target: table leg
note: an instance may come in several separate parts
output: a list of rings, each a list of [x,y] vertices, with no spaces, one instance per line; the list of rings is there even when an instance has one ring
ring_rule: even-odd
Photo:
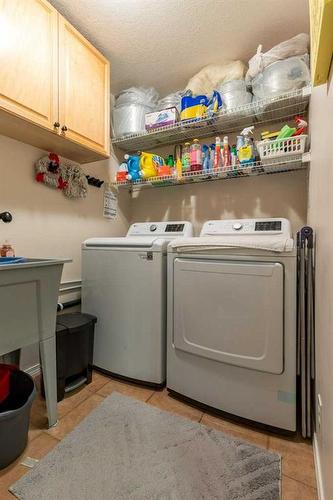
[[[56,341],[55,336],[40,342],[40,352],[43,374],[45,393],[46,404],[48,415],[49,428],[53,426],[57,423],[57,384],[56,361]]]

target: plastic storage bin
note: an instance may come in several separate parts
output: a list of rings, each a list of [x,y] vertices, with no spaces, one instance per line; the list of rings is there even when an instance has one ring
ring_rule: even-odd
[[[56,345],[57,367],[57,400],[60,401],[64,398],[65,393],[75,389],[84,384],[89,384],[92,379],[93,347],[94,343],[94,330],[97,319],[95,316],[78,312],[76,313],[69,313],[58,316],[56,328]],[[42,381],[42,394],[44,394],[43,379]]]
[[[303,154],[305,151],[307,135],[301,135],[297,136],[291,137],[285,139],[281,139],[269,141],[260,141],[256,142],[257,149],[261,160],[264,163],[268,163],[278,161],[285,157],[291,156],[292,155]]]
[[[123,91],[116,97],[115,104],[112,115],[113,133],[114,137],[120,137],[145,132],[145,114],[155,110],[158,97],[157,92],[152,88],[145,89],[132,87]]]
[[[9,395],[0,405],[0,469],[4,468],[14,461],[24,450],[27,443],[31,406],[36,394],[34,382],[31,376],[18,369],[15,369],[11,372],[9,386]]]

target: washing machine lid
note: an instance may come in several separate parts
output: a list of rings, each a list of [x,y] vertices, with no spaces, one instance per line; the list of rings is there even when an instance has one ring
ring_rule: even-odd
[[[155,251],[160,251],[165,250],[169,242],[176,238],[187,236],[189,237],[193,235],[192,223],[185,221],[175,221],[171,222],[153,222],[135,223],[131,225],[125,237],[99,238],[90,238],[83,243],[83,248],[87,249],[92,248],[123,248],[133,249],[137,248]]]
[[[205,223],[198,238],[181,238],[170,243],[170,249],[178,251],[196,251],[233,248],[243,248],[261,250],[280,253],[283,252],[292,252],[294,248],[294,242],[292,238],[290,222],[286,219],[282,218],[262,218],[258,219],[246,219],[212,220]]]
[[[83,243],[84,248],[140,248],[151,249],[156,241],[161,239],[157,237],[139,237],[125,237],[103,238],[92,238],[87,240]]]

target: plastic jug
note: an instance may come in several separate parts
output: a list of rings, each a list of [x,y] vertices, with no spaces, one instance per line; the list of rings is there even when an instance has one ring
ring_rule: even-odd
[[[135,181],[140,180],[141,176],[140,175],[140,157],[137,155],[130,155],[126,154],[124,157],[127,162],[128,172],[127,177],[126,175],[127,180],[131,181]]]
[[[158,175],[158,168],[164,165],[164,159],[157,155],[152,153],[142,152],[140,159],[140,164],[141,170],[140,175],[143,179],[147,179]]]

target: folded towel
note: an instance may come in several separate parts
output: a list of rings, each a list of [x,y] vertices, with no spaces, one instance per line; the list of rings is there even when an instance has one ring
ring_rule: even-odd
[[[294,243],[293,239],[284,237],[284,235],[272,237],[271,235],[259,236],[252,237],[248,236],[241,238],[235,235],[228,235],[226,236],[212,236],[188,238],[179,238],[172,241],[169,246],[179,251],[185,249],[193,252],[195,251],[210,250],[225,248],[245,248],[271,251],[279,253],[284,252],[291,252],[294,247]]]

